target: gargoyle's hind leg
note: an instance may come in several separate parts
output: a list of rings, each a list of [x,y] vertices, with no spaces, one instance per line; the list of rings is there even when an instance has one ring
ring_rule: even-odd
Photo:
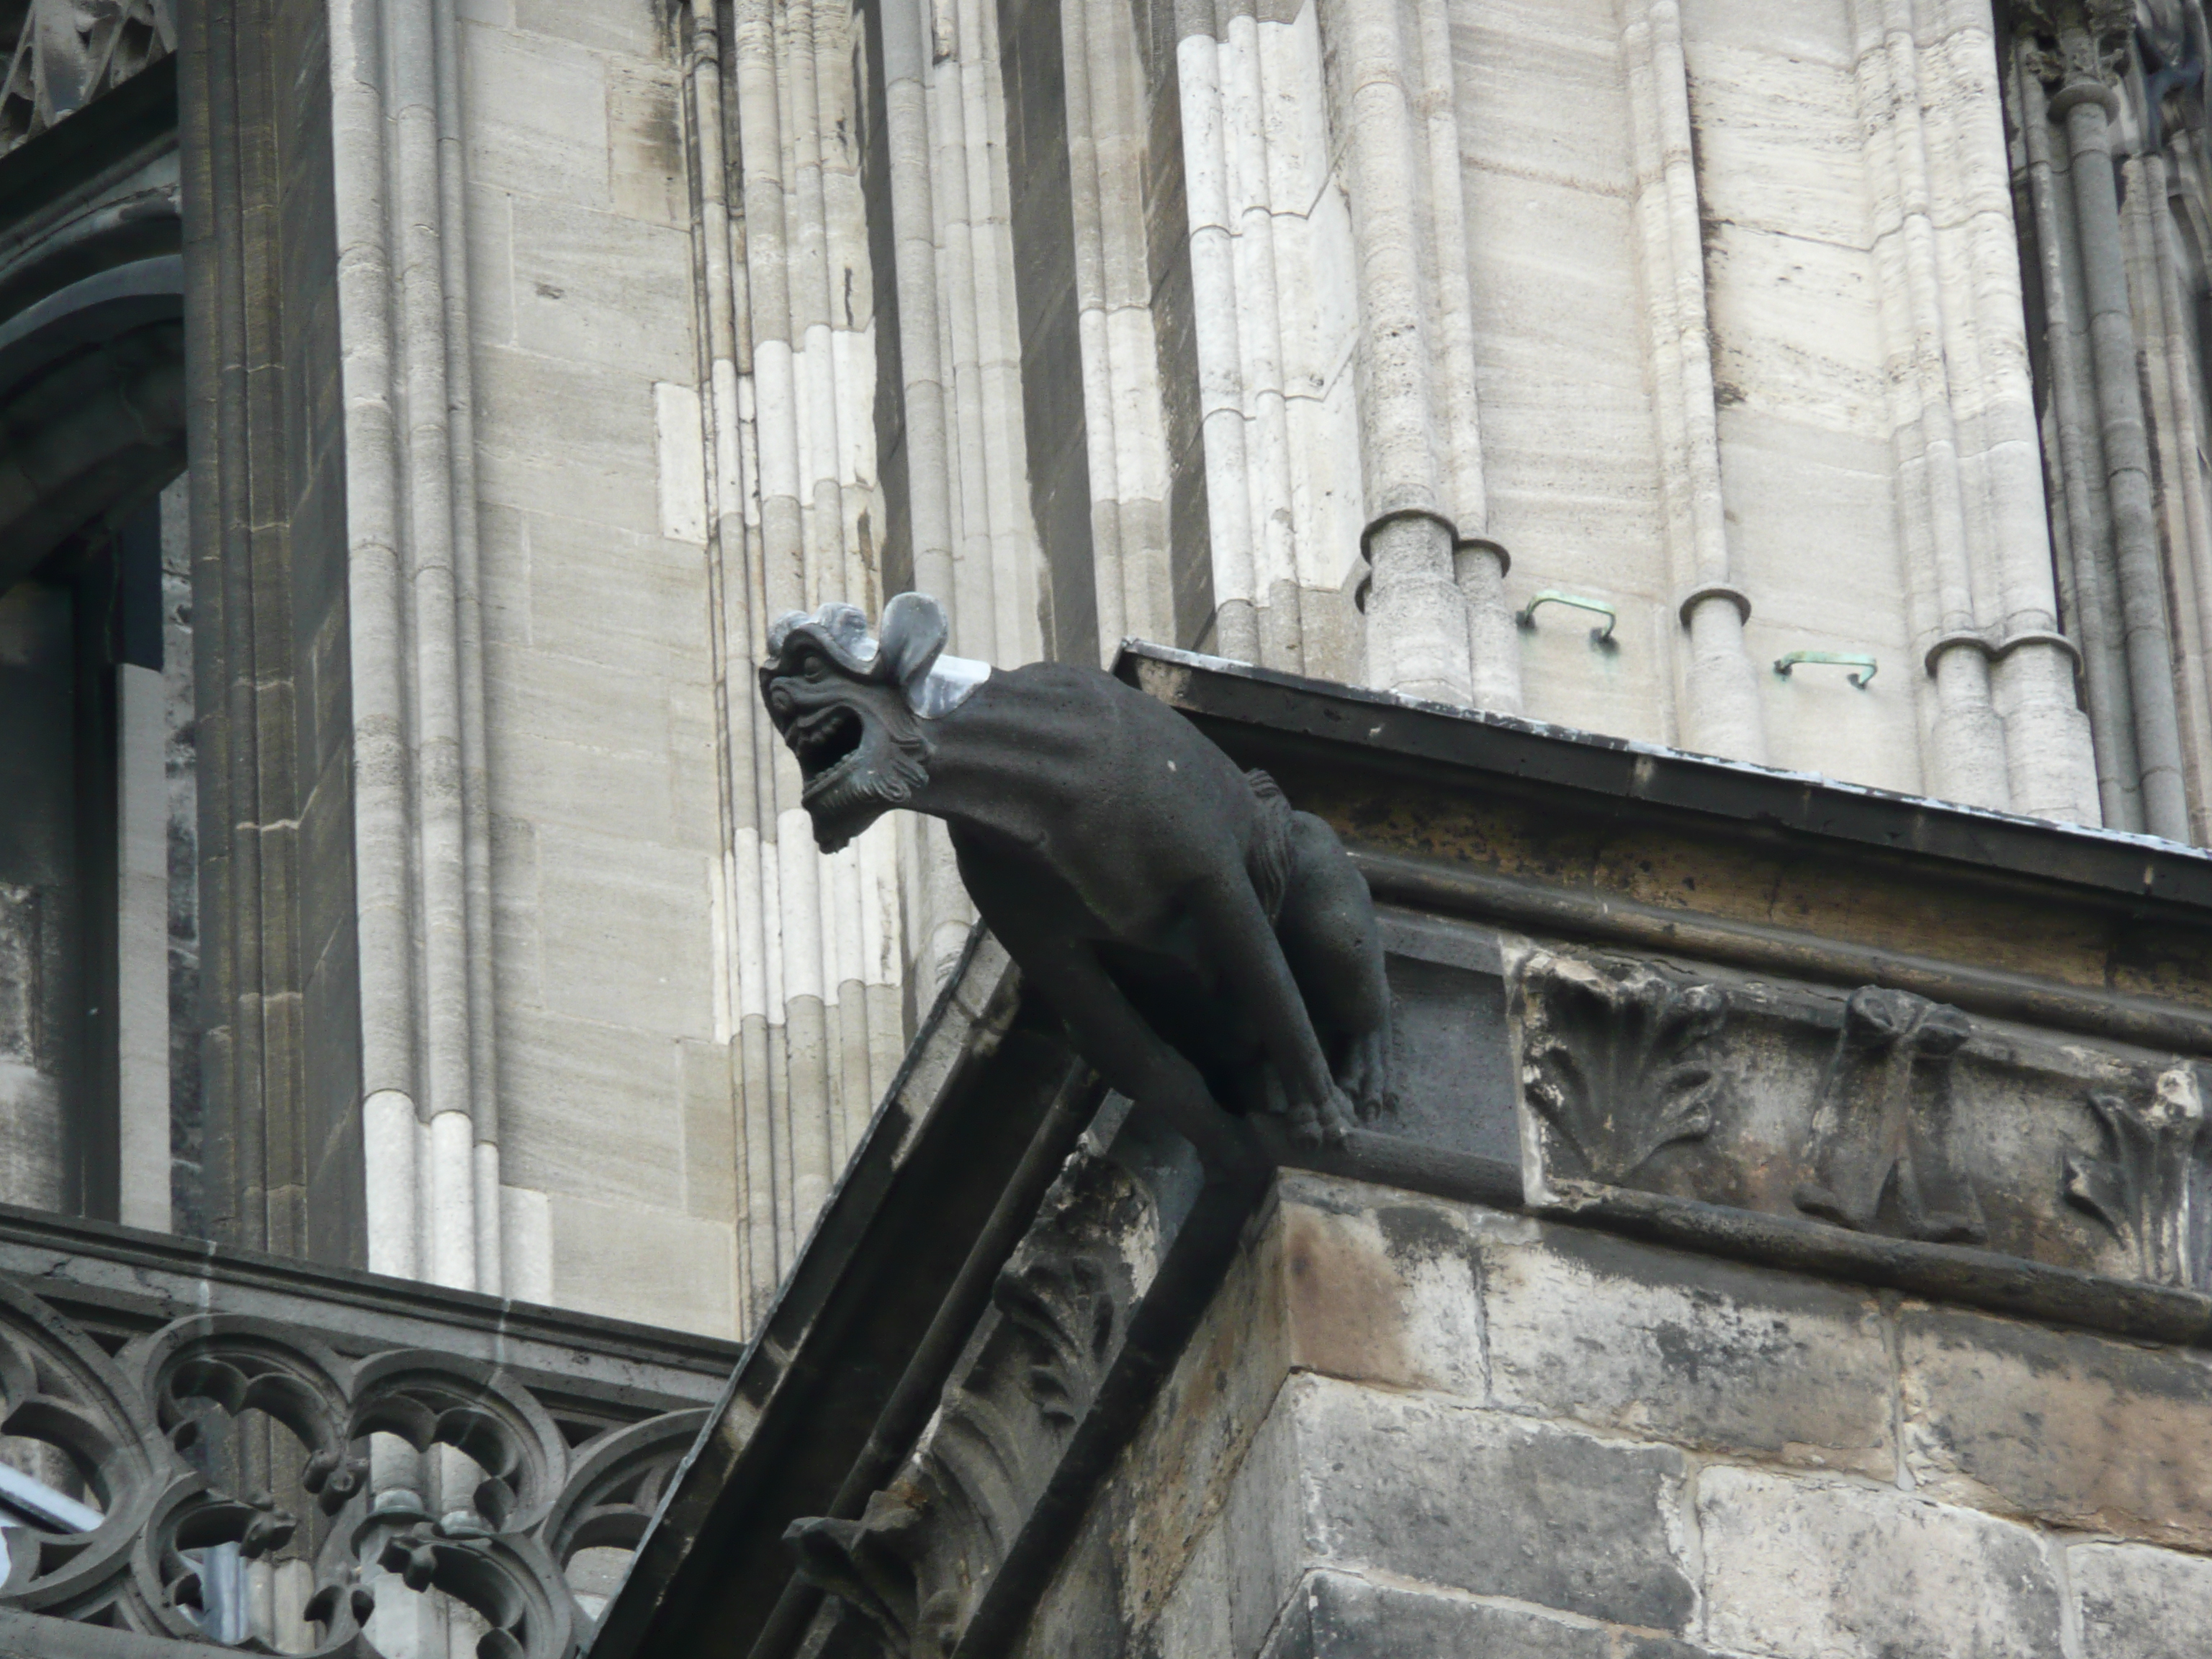
[[[1384,1110],[1391,1097],[1390,1003],[1379,932],[1369,890],[1329,825],[1310,813],[1293,814],[1291,869],[1275,927],[1283,951],[1324,1041],[1333,1050],[1334,1077],[1364,1121]]]
[[[1334,1081],[1296,978],[1249,879],[1239,870],[1231,876],[1201,886],[1192,894],[1192,910],[1231,992],[1262,1042],[1273,1073],[1283,1087],[1289,1130],[1305,1144],[1342,1144],[1349,1127],[1349,1103]]]
[[[1186,1057],[1161,1038],[1105,971],[1088,941],[1055,938],[1022,927],[1002,915],[991,923],[1032,986],[1072,1030],[1078,1046],[1107,1082],[1141,1106],[1159,1113],[1192,1143],[1210,1170],[1232,1176],[1247,1170],[1252,1153],[1249,1140],[1235,1121],[1215,1100],[1202,1076]]]

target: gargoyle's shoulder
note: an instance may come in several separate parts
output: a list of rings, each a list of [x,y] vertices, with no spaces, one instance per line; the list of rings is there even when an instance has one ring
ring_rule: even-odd
[[[1210,746],[1194,727],[1168,706],[1093,666],[1041,661],[1010,670],[994,670],[966,707],[978,718],[1031,733],[1040,747],[1094,752],[1103,757],[1133,749],[1170,754],[1194,754]]]
[[[1009,670],[994,670],[988,683],[1007,696],[1077,711],[1103,711],[1111,709],[1133,713],[1166,712],[1164,706],[1100,669],[1079,664],[1040,661]]]

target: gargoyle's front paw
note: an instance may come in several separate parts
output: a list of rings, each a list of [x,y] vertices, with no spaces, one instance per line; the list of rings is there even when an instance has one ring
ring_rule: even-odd
[[[1321,1104],[1317,1115],[1319,1133],[1317,1144],[1331,1147],[1340,1147],[1345,1145],[1353,1123],[1353,1103],[1343,1090],[1333,1086]]]
[[[1297,1097],[1284,1088],[1280,1076],[1270,1070],[1265,1079],[1267,1109],[1282,1120],[1286,1133],[1295,1145],[1310,1149],[1344,1146],[1352,1123],[1352,1102],[1342,1090],[1331,1082],[1317,1097]]]
[[[1387,1030],[1368,1032],[1348,1043],[1336,1079],[1350,1099],[1361,1122],[1371,1121],[1395,1104],[1389,1085],[1389,1036]]]

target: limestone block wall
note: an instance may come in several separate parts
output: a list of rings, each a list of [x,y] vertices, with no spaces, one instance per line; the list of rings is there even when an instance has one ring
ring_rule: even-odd
[[[2199,1449],[2212,1398],[2201,1355],[2064,1331],[1329,1178],[1290,1174],[1094,1510],[1027,1638],[1027,1653],[1146,1651],[1167,1658],[1513,1652],[1594,1659],[1884,1659],[1892,1655],[2107,1656],[2195,1653],[2212,1634],[2212,1528]]]
[[[492,927],[481,948],[495,966],[496,1109],[510,1294],[721,1334],[736,1327],[736,1162],[732,1089],[714,1009],[714,898],[725,836],[717,809],[709,582],[696,498],[696,372],[678,64],[660,9],[641,3],[587,6],[514,0],[462,9],[459,30],[481,589]]]

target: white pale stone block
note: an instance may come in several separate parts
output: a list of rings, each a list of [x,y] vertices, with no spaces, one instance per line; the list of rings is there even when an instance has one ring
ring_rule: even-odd
[[[362,1107],[368,1265],[369,1271],[404,1278],[416,1278],[418,1261],[416,1207],[417,1194],[416,1160],[418,1134],[415,1104],[407,1096],[392,1089],[370,1093]]]
[[[530,351],[668,380],[687,380],[696,373],[690,238],[680,229],[518,194],[512,203],[512,300],[515,342]]]
[[[709,853],[658,845],[637,838],[549,827],[540,839],[540,882],[544,896],[542,956],[547,1006],[551,1012],[678,1036],[708,1037],[712,1030],[710,945],[704,905]]]
[[[734,1229],[728,1224],[700,1220],[678,1212],[598,1204],[556,1195],[550,1201],[553,1236],[552,1285],[554,1299],[562,1306],[628,1320],[717,1335],[734,1334]],[[681,1273],[671,1273],[670,1263],[682,1263]]]
[[[707,513],[705,464],[700,398],[695,386],[663,381],[653,386],[658,469],[660,534],[673,541],[704,544]]]
[[[2030,1530],[1968,1510],[1923,1502],[1895,1492],[1716,1467],[1700,1476],[1697,1507],[1704,1553],[1708,1639],[1723,1650],[1772,1655],[1818,1654],[1824,1659],[1893,1659],[1893,1656],[1973,1654],[1986,1659],[2060,1659],[2061,1594],[2044,1545]]]
[[[513,1300],[545,1304],[552,1300],[552,1244],[550,1203],[546,1193],[526,1188],[501,1187],[500,1208],[503,1255],[504,1294]]]
[[[677,1042],[661,1034],[519,1008],[504,1021],[501,1078],[502,1175],[513,1185],[617,1206],[680,1206],[682,1201],[681,1109]]]
[[[461,58],[468,125],[468,174],[472,182],[592,206],[607,203],[606,84],[604,59],[573,44],[472,24],[465,26]]]

